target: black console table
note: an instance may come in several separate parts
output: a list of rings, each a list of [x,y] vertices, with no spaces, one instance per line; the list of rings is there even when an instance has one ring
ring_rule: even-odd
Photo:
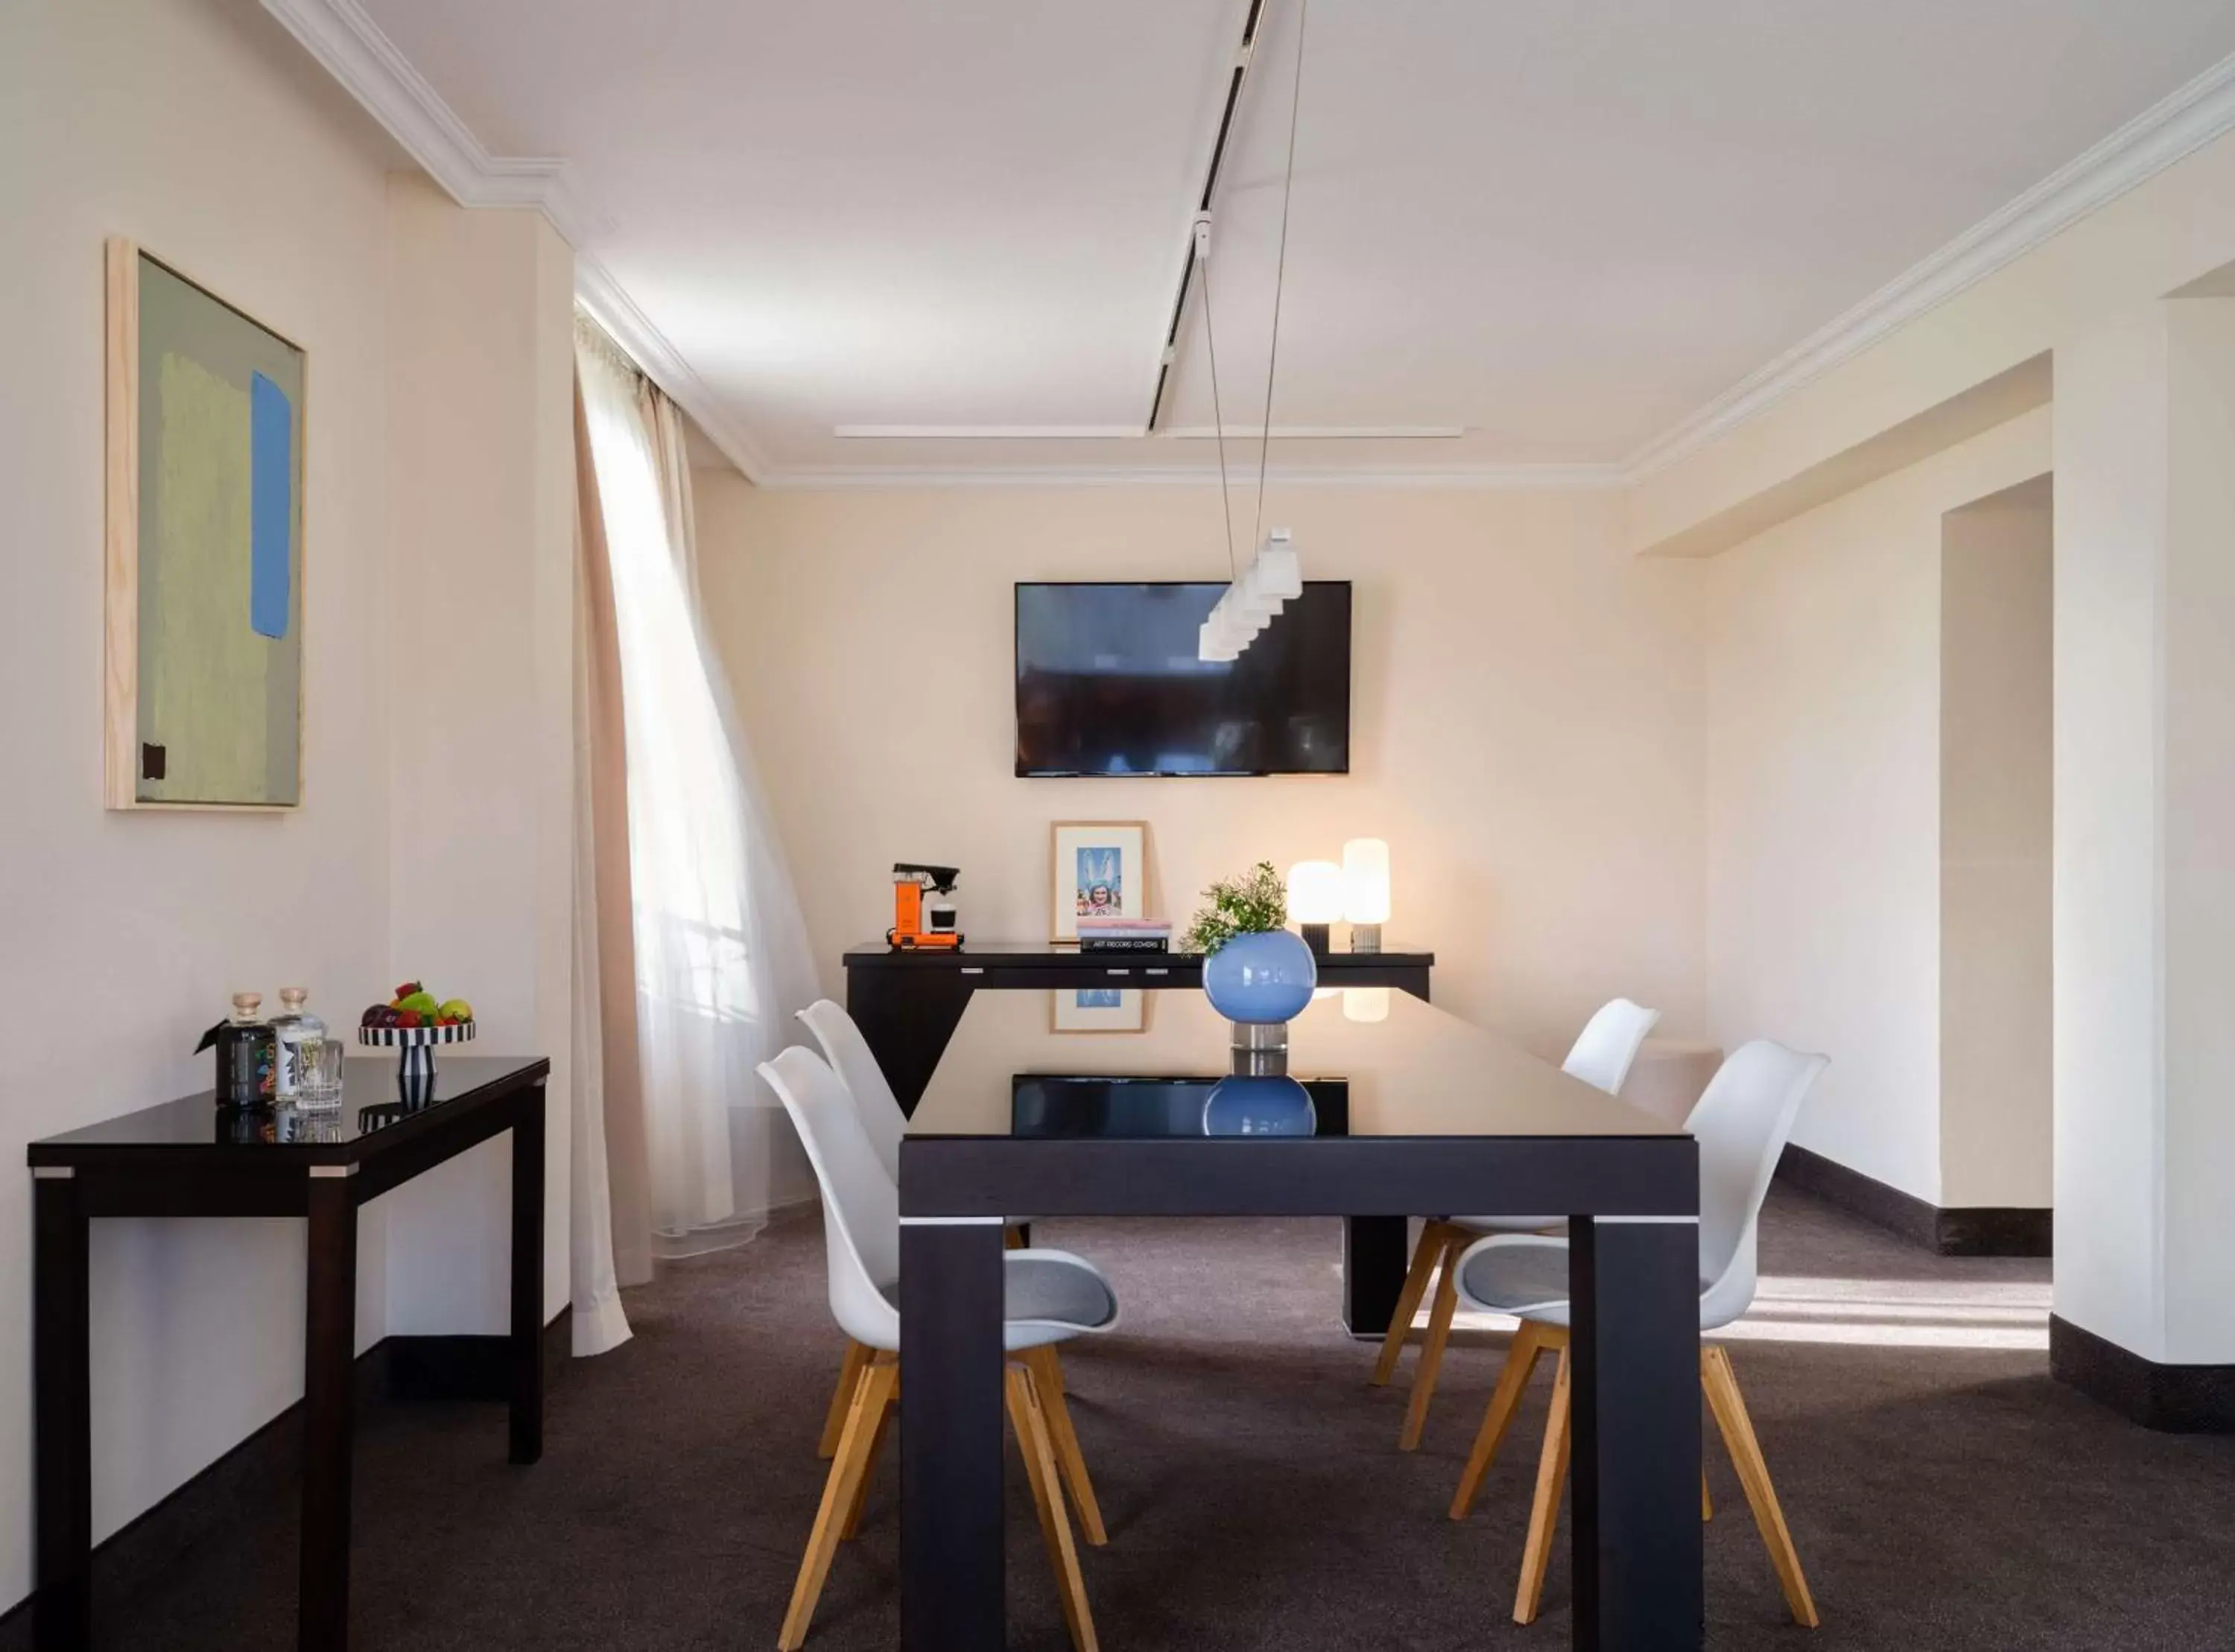
[[[218,1108],[207,1092],[30,1144],[26,1156],[35,1180],[36,1644],[39,1652],[84,1652],[91,1639],[88,1223],[94,1217],[299,1217],[309,1222],[298,1646],[304,1652],[343,1652],[348,1642],[351,1466],[357,1206],[504,1131],[513,1132],[508,1381],[510,1461],[532,1464],[541,1455],[545,1099],[548,1060],[443,1055],[430,1100],[400,1100],[393,1061],[350,1060],[344,1106],[337,1113]]]
[[[1074,944],[992,943],[950,950],[897,950],[878,944],[846,951],[848,1012],[862,1031],[904,1110],[912,1113],[975,989],[1076,989],[1091,984],[1153,989],[1201,988],[1203,957],[1190,953],[1081,952]],[[1317,959],[1320,981],[1327,986],[1389,987],[1428,1001],[1433,953],[1329,951]]]

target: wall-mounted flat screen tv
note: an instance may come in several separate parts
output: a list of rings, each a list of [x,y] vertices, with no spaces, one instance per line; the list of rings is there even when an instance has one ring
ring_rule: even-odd
[[[1290,602],[1235,661],[1208,663],[1197,658],[1198,630],[1226,586],[1211,583],[1019,583],[1016,587],[1016,774],[1026,777],[1091,775],[1250,775],[1348,773],[1352,590],[1347,581],[1307,581],[1301,598]]]

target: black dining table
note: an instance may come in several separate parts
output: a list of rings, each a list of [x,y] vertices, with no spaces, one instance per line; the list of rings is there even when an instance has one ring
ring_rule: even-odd
[[[1386,1225],[1414,1215],[1566,1213],[1571,1236],[1573,1646],[1609,1651],[1700,1648],[1705,1633],[1699,1491],[1698,1152],[1693,1138],[1450,1014],[1402,993],[1323,995],[1291,1023],[1286,1067],[1316,1102],[1301,1125],[1240,1096],[1188,1105],[1183,1087],[1144,1082],[1231,1073],[1231,1029],[1198,991],[1154,993],[1143,1034],[1056,1033],[1038,994],[979,994],[971,1000],[911,1119],[900,1153],[902,1406],[901,1511],[901,1644],[909,1652],[947,1652],[1004,1645],[1002,1256],[1004,1218],[1336,1216]]]

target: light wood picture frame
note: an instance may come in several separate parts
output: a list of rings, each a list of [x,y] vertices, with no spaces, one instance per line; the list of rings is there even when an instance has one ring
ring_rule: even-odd
[[[1113,917],[1140,918],[1148,916],[1148,825],[1142,821],[1061,821],[1051,825],[1051,940],[1060,943],[1078,940],[1078,917],[1089,913]]]
[[[304,491],[308,355],[301,347],[128,238],[105,242],[104,802],[109,809],[280,812],[302,801],[304,702]]]
[[[1081,987],[1051,990],[1051,1031],[1059,1034],[1093,1033],[1140,1034],[1147,1029],[1146,991],[1138,988]]]

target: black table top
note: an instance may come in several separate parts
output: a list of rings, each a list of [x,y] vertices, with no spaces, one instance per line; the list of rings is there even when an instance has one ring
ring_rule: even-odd
[[[1094,964],[1152,966],[1168,963],[1199,967],[1203,955],[1175,950],[1163,953],[1128,950],[1083,952],[1075,942],[999,940],[967,942],[960,948],[895,950],[879,941],[846,950],[842,961],[849,967],[865,963],[924,967],[950,966],[958,957],[972,966],[1026,967],[1080,961]],[[1433,952],[1385,949],[1375,953],[1332,950],[1318,958],[1322,968],[1371,967],[1413,968],[1433,965]]]
[[[218,1108],[213,1091],[205,1091],[29,1143],[26,1161],[34,1167],[91,1166],[121,1159],[270,1163],[279,1166],[357,1163],[548,1076],[548,1058],[441,1055],[429,1100],[409,1105],[399,1094],[397,1059],[384,1051],[345,1061],[343,1106],[337,1111],[308,1113],[292,1108]]]
[[[1299,1080],[1341,1078],[1347,1086],[1350,1138],[1682,1137],[1681,1127],[1620,1100],[1518,1048],[1408,995],[1383,989],[1324,991],[1290,1025],[1289,1073]],[[1030,994],[974,994],[908,1126],[910,1139],[1010,1136],[1013,1080],[1021,1074],[1213,1075],[1231,1070],[1230,1026],[1199,993],[1162,993],[1143,1033],[1059,1033],[1052,1029],[1045,1006]]]

